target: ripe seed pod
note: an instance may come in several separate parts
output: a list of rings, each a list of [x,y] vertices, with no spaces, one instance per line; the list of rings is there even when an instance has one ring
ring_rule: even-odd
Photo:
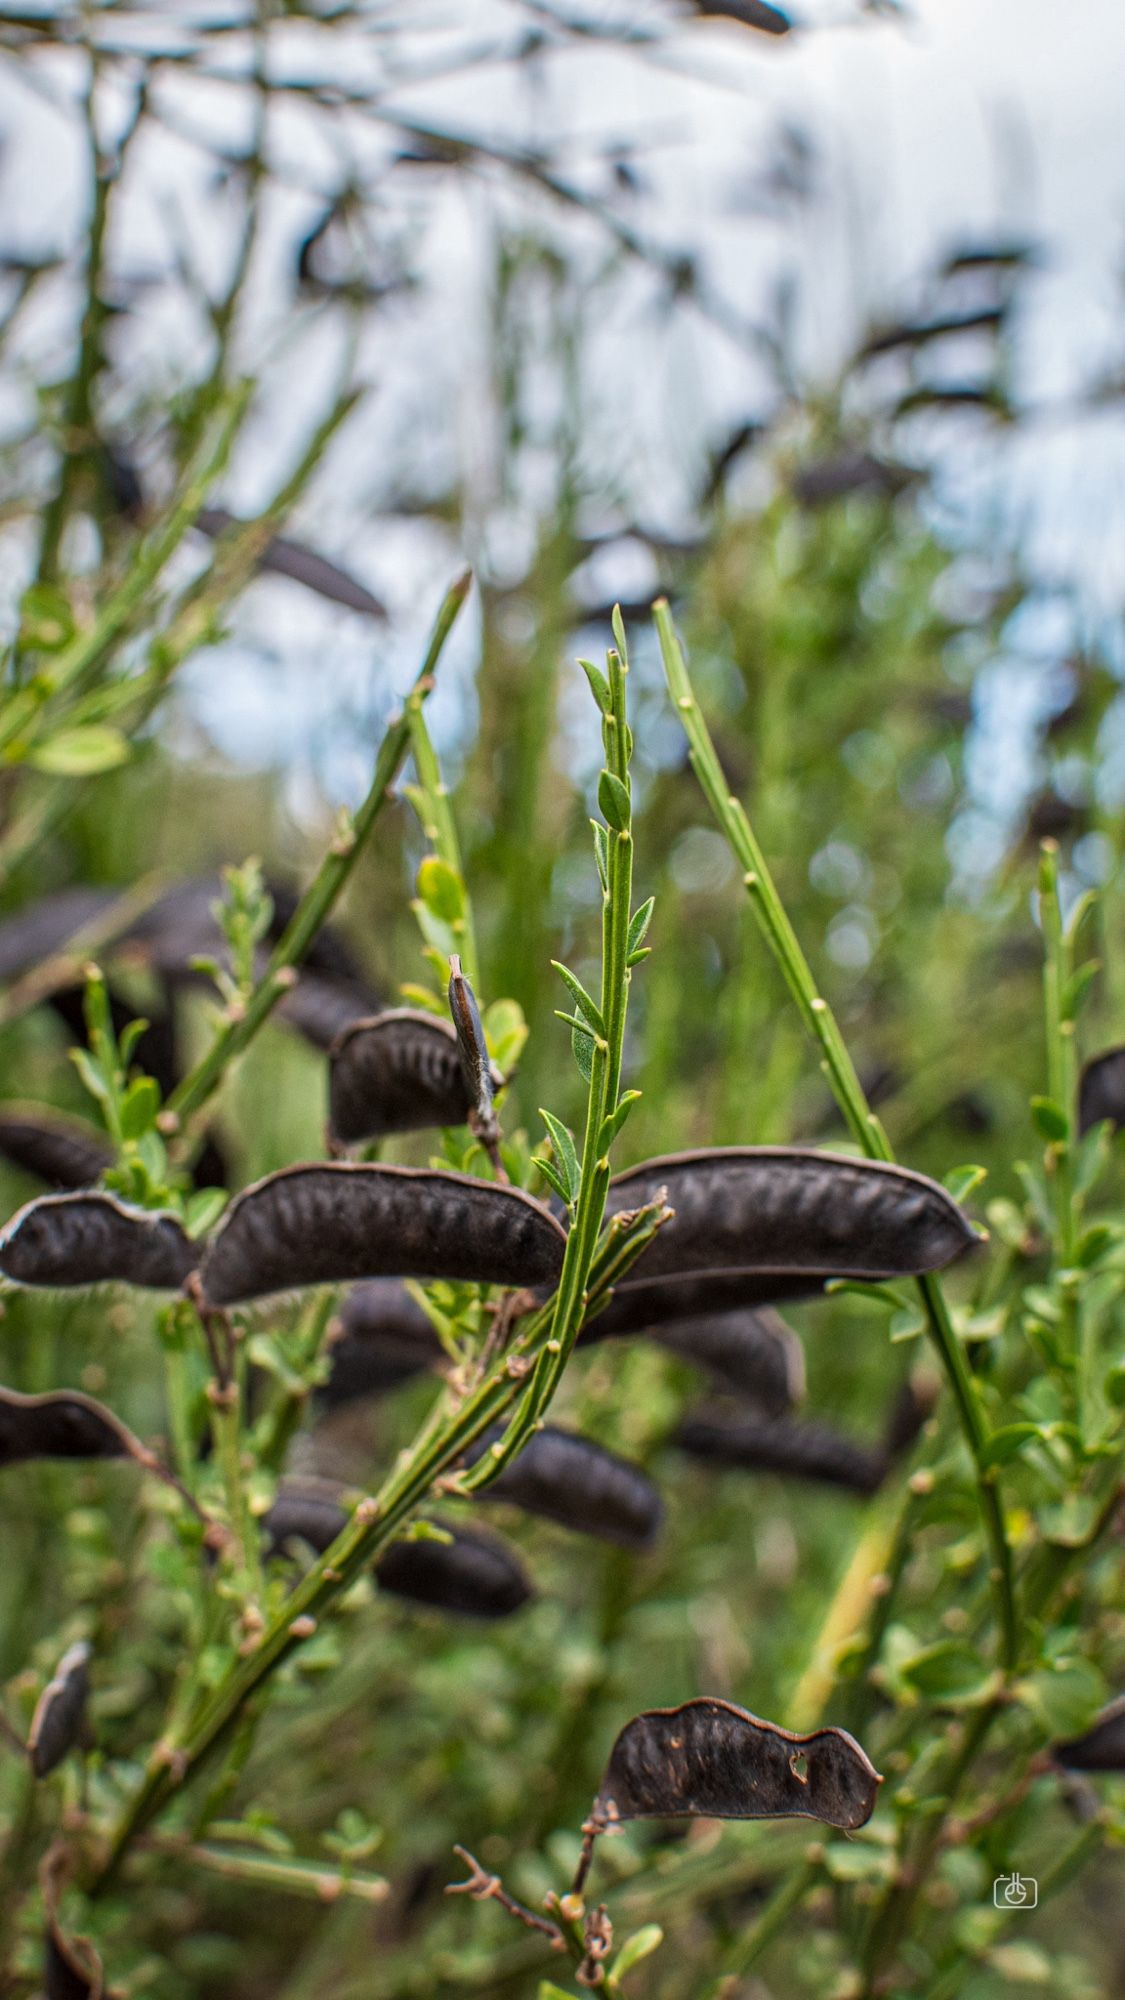
[[[43,897],[0,923],[0,982],[12,981],[65,949],[73,937],[103,916],[120,897],[116,890],[79,886]]]
[[[26,1205],[11,1219],[0,1241],[0,1272],[14,1282],[30,1286],[81,1287],[113,1280],[155,1290],[178,1290],[197,1264],[198,1252],[175,1216],[131,1207],[109,1193],[90,1191],[41,1196]]]
[[[349,1516],[341,1501],[345,1489],[332,1481],[286,1479],[281,1481],[276,1497],[262,1520],[267,1555],[278,1554],[294,1541],[305,1543],[319,1555],[323,1555],[346,1525]]]
[[[706,1462],[754,1472],[767,1472],[840,1487],[868,1497],[876,1492],[886,1474],[889,1462],[883,1449],[865,1446],[824,1425],[773,1420],[749,1415],[735,1420],[709,1420],[698,1416],[685,1418],[674,1433],[674,1442],[687,1453]]]
[[[27,1746],[33,1772],[38,1777],[45,1777],[59,1764],[78,1740],[82,1730],[89,1687],[90,1644],[83,1641],[71,1646],[61,1659],[54,1675],[41,1694],[33,1716]]]
[[[393,1279],[377,1279],[355,1287],[346,1295],[330,1335],[327,1352],[330,1374],[317,1393],[317,1404],[326,1409],[385,1393],[422,1372],[439,1367],[447,1357],[432,1323],[401,1282]]]
[[[28,1460],[46,1458],[69,1459],[105,1459],[132,1458],[148,1468],[156,1465],[151,1453],[105,1406],[79,1392],[66,1390],[26,1396],[12,1390],[0,1389],[0,1467]]]
[[[658,1489],[641,1468],[589,1439],[549,1424],[532,1434],[515,1459],[490,1484],[475,1491],[474,1498],[503,1500],[573,1531],[584,1533],[639,1551],[651,1546],[659,1531],[664,1510]],[[496,1426],[466,1454],[465,1465],[475,1465],[502,1433]]]
[[[1119,1773],[1125,1770],[1125,1695],[1119,1695],[1101,1711],[1091,1728],[1080,1737],[1053,1746],[1053,1758],[1067,1770],[1094,1773]]]
[[[66,1938],[53,1914],[46,1931],[43,1975],[46,2000],[102,2000],[105,1990],[101,1964],[97,1954],[87,1938]]]
[[[674,1212],[632,1266],[632,1281],[723,1271],[748,1271],[816,1292],[833,1277],[876,1280],[937,1270],[977,1242],[959,1207],[938,1184],[908,1169],[796,1147],[710,1149],[649,1160],[610,1182],[606,1215],[642,1207],[665,1189]],[[770,1296],[795,1295],[777,1289]]]
[[[589,1323],[589,1331],[583,1329],[583,1340],[642,1335],[664,1339],[664,1331],[705,1317],[712,1318],[745,1311],[757,1313],[767,1305],[808,1297],[827,1284],[829,1274],[784,1276],[745,1269],[716,1269],[635,1281],[627,1279],[616,1287],[609,1302]]]
[[[521,1286],[555,1282],[561,1269],[566,1234],[546,1209],[523,1192],[450,1171],[335,1162],[287,1168],[249,1187],[233,1202],[210,1243],[201,1272],[208,1302],[219,1307],[305,1286],[386,1276],[430,1278]]]
[[[881,1779],[857,1741],[839,1728],[824,1728],[807,1735],[796,1735],[723,1700],[701,1696],[677,1708],[646,1711],[625,1725],[615,1741],[590,1820],[600,1830],[617,1821],[641,1817],[700,1817],[749,1819],[797,1816],[853,1831],[872,1816]]]
[[[449,1024],[419,1010],[402,1008],[355,1021],[336,1038],[330,1050],[330,1129],[335,1140],[347,1143],[432,1127],[465,1124],[476,1101],[465,1078],[457,1034]],[[490,1089],[502,1085],[500,1073],[489,1064]]]
[[[1103,1120],[1111,1121],[1115,1131],[1125,1124],[1125,1046],[1116,1046],[1089,1060],[1082,1068],[1079,1083],[1079,1131],[1084,1134]]]
[[[718,1386],[755,1402],[772,1415],[782,1414],[803,1398],[805,1387],[804,1348],[796,1335],[776,1313],[763,1309],[712,1313],[650,1325],[637,1329],[685,1361],[707,1370]],[[619,1334],[613,1322],[602,1329],[622,1293],[618,1291],[605,1314],[594,1319],[582,1334],[582,1346]],[[657,1290],[638,1286],[637,1291]]]
[[[526,1573],[511,1551],[500,1540],[463,1529],[449,1530],[443,1522],[443,1531],[452,1533],[452,1542],[421,1539],[394,1542],[373,1567],[379,1588],[412,1601],[468,1617],[496,1619],[514,1614],[535,1595]]]
[[[483,1026],[473,990],[462,971],[460,957],[455,954],[450,957],[451,972],[448,987],[448,1000],[458,1047],[462,1075],[472,1125],[486,1143],[496,1143],[499,1137],[493,1110],[494,1091],[497,1086],[494,1068],[489,1057]]]
[[[92,1185],[113,1161],[113,1151],[96,1129],[80,1120],[70,1119],[40,1105],[7,1103],[0,1107],[0,1155],[15,1167],[59,1190],[75,1190]]]

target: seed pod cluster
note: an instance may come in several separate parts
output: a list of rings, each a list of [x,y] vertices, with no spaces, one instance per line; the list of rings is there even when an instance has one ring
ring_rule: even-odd
[[[82,1732],[89,1689],[89,1667],[91,1648],[87,1642],[77,1642],[64,1654],[51,1680],[43,1690],[33,1716],[27,1746],[33,1773],[41,1778],[49,1774],[77,1743]]]
[[[469,1617],[496,1619],[516,1613],[534,1594],[525,1572],[513,1553],[497,1538],[441,1524],[442,1538],[407,1538],[392,1544],[372,1567],[380,1589],[417,1603]],[[285,1480],[263,1522],[268,1553],[276,1553],[303,1541],[321,1555],[330,1547],[350,1518],[343,1504],[344,1489],[329,1481]]]
[[[232,1204],[210,1244],[202,1268],[203,1285],[210,1304],[225,1306],[280,1292],[318,1284],[391,1276],[519,1285],[555,1283],[561,1267],[566,1235],[548,1211],[524,1192],[448,1171],[336,1162],[285,1169],[249,1187]]]
[[[476,1492],[481,1500],[500,1499],[569,1529],[640,1551],[651,1546],[659,1531],[664,1510],[658,1490],[641,1468],[588,1438],[545,1424],[491,1483]],[[466,1456],[466,1465],[477,1464],[500,1434],[500,1428],[484,1436]]]
[[[858,1742],[843,1730],[825,1727],[807,1735],[794,1734],[724,1700],[701,1696],[676,1708],[646,1711],[625,1724],[613,1746],[590,1819],[596,1830],[636,1817],[748,1819],[797,1816],[810,1818],[850,1831],[863,1826],[874,1811],[880,1778]]]
[[[343,1144],[432,1127],[465,1124],[476,1102],[476,1090],[467,1086],[457,1033],[449,1023],[422,1011],[404,1008],[353,1021],[335,1040],[329,1052],[329,1123],[333,1138]],[[504,1083],[498,1071],[488,1065],[489,1090]]]
[[[134,1208],[108,1193],[93,1191],[42,1196],[24,1206],[10,1221],[0,1241],[0,1272],[11,1281],[29,1286],[80,1287],[113,1280],[155,1290],[178,1290],[196,1265],[197,1251],[174,1216]]]

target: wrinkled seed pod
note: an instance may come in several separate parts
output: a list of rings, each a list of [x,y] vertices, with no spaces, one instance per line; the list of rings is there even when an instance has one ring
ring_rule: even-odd
[[[40,1779],[53,1771],[78,1741],[82,1730],[89,1689],[89,1667],[91,1648],[87,1642],[79,1642],[69,1648],[60,1661],[54,1676],[42,1692],[33,1716],[27,1746],[33,1772]]]
[[[427,1539],[398,1541],[390,1546],[373,1567],[379,1588],[412,1601],[464,1616],[491,1619],[506,1617],[521,1609],[534,1595],[529,1579],[512,1552],[499,1540],[462,1529],[449,1530],[443,1522],[443,1531],[454,1534],[451,1544]]]
[[[45,1107],[28,1104],[7,1103],[0,1106],[0,1155],[17,1169],[60,1190],[74,1190],[90,1186],[113,1161],[113,1151],[100,1132],[82,1121],[68,1118]]]
[[[825,1728],[804,1736],[793,1734],[725,1701],[702,1696],[677,1708],[644,1712],[624,1726],[613,1747],[591,1819],[607,1823],[639,1817],[697,1817],[726,1818],[806,1817],[852,1831],[864,1825],[874,1810],[880,1778],[859,1744],[841,1729]]]
[[[198,1263],[198,1253],[175,1216],[134,1208],[111,1194],[95,1191],[41,1196],[22,1207],[10,1221],[0,1241],[0,1272],[12,1281],[29,1286],[82,1287],[112,1280],[154,1290],[178,1290]]]
[[[1125,1045],[1109,1049],[1087,1062],[1082,1069],[1079,1084],[1079,1129],[1083,1135],[1103,1120],[1111,1121],[1115,1130],[1125,1124]]]
[[[490,1484],[475,1495],[479,1500],[500,1499],[570,1529],[637,1550],[650,1548],[660,1529],[663,1512],[660,1494],[648,1475],[639,1467],[590,1439],[546,1424],[531,1436],[514,1460]],[[465,1457],[466,1465],[475,1465],[501,1434],[500,1426],[484,1436]]]
[[[345,1297],[331,1333],[326,1352],[330,1373],[317,1392],[317,1404],[326,1408],[383,1394],[425,1371],[439,1368],[447,1357],[431,1321],[398,1279],[377,1279],[354,1287]]]
[[[771,1414],[782,1414],[803,1398],[805,1391],[804,1350],[799,1338],[776,1313],[762,1309],[705,1314],[637,1329],[685,1361],[707,1370],[717,1385],[755,1401]],[[582,1331],[583,1346],[619,1333],[612,1322],[604,1329],[602,1314]]]
[[[1089,1730],[1079,1737],[1054,1745],[1052,1753],[1056,1761],[1068,1770],[1093,1773],[1120,1773],[1125,1771],[1125,1695],[1119,1695],[1102,1710]]]
[[[218,1307],[304,1286],[385,1276],[445,1279],[524,1286],[556,1281],[561,1267],[566,1235],[548,1211],[523,1192],[449,1171],[334,1162],[285,1169],[249,1187],[232,1203],[210,1244],[203,1266],[203,1282],[209,1302]]]
[[[464,1125],[474,1104],[466,1084],[456,1030],[448,1023],[423,1011],[402,1008],[352,1022],[330,1048],[329,1118],[332,1135],[343,1144],[431,1127]],[[492,1086],[499,1088],[504,1079],[490,1067]]]
[[[977,1240],[957,1204],[937,1183],[908,1169],[813,1150],[765,1147],[704,1150],[646,1161],[610,1182],[606,1216],[644,1206],[665,1189],[674,1214],[632,1265],[632,1282],[711,1271],[749,1270],[804,1281],[816,1289],[830,1278],[880,1279],[937,1270],[974,1245]]]
[[[713,1420],[697,1416],[685,1418],[675,1430],[673,1441],[685,1452],[708,1463],[754,1472],[766,1472],[837,1486],[868,1497],[877,1490],[886,1474],[888,1463],[884,1450],[863,1445],[825,1425],[774,1420],[748,1415],[729,1420]]]

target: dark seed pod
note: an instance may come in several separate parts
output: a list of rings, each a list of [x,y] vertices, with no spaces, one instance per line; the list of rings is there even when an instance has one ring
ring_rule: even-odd
[[[47,2000],[101,2000],[105,1990],[100,1961],[88,1939],[67,1939],[53,1917],[46,1933],[44,1963],[44,1990]]]
[[[427,1315],[398,1280],[380,1279],[355,1287],[344,1299],[327,1351],[330,1374],[316,1395],[319,1404],[327,1408],[383,1394],[422,1372],[439,1367],[446,1353]]]
[[[0,1106],[0,1155],[15,1167],[57,1189],[74,1190],[91,1185],[112,1161],[114,1153],[96,1129],[78,1120],[70,1119],[40,1106],[9,1103]]]
[[[292,579],[315,594],[376,620],[385,620],[387,607],[351,574],[303,543],[279,535],[271,538],[258,558],[258,569]],[[216,506],[201,509],[195,519],[195,529],[210,539],[215,539],[244,524],[226,508]]]
[[[517,1456],[491,1483],[477,1492],[479,1500],[500,1499],[570,1529],[634,1549],[650,1548],[659,1531],[664,1510],[658,1490],[642,1469],[591,1440],[547,1424],[532,1435]],[[466,1456],[465,1464],[474,1466],[500,1435],[499,1427],[482,1438]]]
[[[837,1486],[869,1497],[883,1482],[888,1464],[885,1452],[859,1443],[826,1426],[813,1423],[797,1423],[747,1416],[732,1420],[712,1420],[698,1416],[685,1418],[674,1432],[674,1441],[685,1453],[708,1462],[754,1472],[767,1472]]]
[[[42,1196],[22,1207],[11,1220],[0,1242],[0,1272],[14,1282],[30,1286],[83,1287],[113,1280],[153,1290],[178,1290],[195,1267],[199,1253],[174,1216],[130,1207],[111,1194],[91,1191]]]
[[[420,1010],[396,1009],[355,1021],[339,1035],[330,1050],[330,1126],[333,1137],[345,1144],[430,1127],[465,1124],[475,1104],[465,1080],[456,1032],[449,1024]],[[499,1088],[504,1080],[493,1067],[490,1071],[491,1086]]]
[[[284,1169],[246,1189],[231,1206],[211,1242],[203,1267],[204,1290],[212,1305],[221,1306],[310,1285],[388,1276],[445,1279],[524,1286],[556,1282],[565,1248],[565,1233],[548,1211],[524,1192],[448,1171],[335,1162]]]
[[[395,1542],[373,1567],[379,1587],[398,1596],[460,1615],[488,1619],[507,1617],[522,1608],[534,1594],[525,1572],[512,1553],[499,1540],[462,1529],[448,1530],[443,1522],[443,1532],[452,1532],[452,1542],[424,1539]]]
[[[881,1779],[857,1741],[839,1728],[824,1728],[807,1735],[793,1734],[723,1700],[701,1697],[674,1708],[644,1712],[625,1725],[613,1747],[590,1821],[597,1827],[637,1817],[746,1819],[799,1816],[851,1831],[865,1825],[873,1812]]]
[[[329,979],[315,973],[303,972],[294,988],[284,996],[277,1009],[279,1017],[318,1050],[329,1052],[337,1038],[352,1026],[369,1015],[371,1000],[370,991]]]
[[[1117,1131],[1125,1122],[1125,1045],[1110,1049],[1086,1063],[1082,1069],[1079,1085],[1079,1129],[1083,1135],[1101,1121],[1109,1120]]]
[[[493,1105],[496,1082],[494,1068],[489,1057],[483,1026],[472,987],[462,971],[459,955],[453,955],[450,960],[451,971],[448,987],[448,1000],[459,1052],[462,1075],[471,1118],[475,1128],[487,1139],[497,1137]]]
[[[278,1554],[295,1542],[305,1543],[319,1555],[324,1554],[347,1524],[349,1514],[340,1501],[345,1489],[332,1481],[287,1479],[281,1482],[276,1497],[262,1520],[267,1555]]]
[[[1125,1695],[1119,1695],[1103,1709],[1090,1729],[1080,1737],[1054,1746],[1052,1753],[1056,1761],[1068,1770],[1096,1773],[1119,1773],[1125,1771]]]
[[[804,1298],[823,1288],[828,1281],[826,1274],[780,1274],[750,1270],[718,1270],[634,1281],[627,1280],[616,1287],[608,1305],[595,1316],[583,1330],[583,1341],[640,1334],[663,1339],[666,1331],[704,1317],[720,1317],[745,1310],[757,1312],[769,1304]]]
[[[119,898],[119,891],[83,886],[57,892],[43,898],[0,923],[0,983],[12,980],[66,949],[72,938],[105,915]]]
[[[27,1746],[33,1772],[39,1778],[45,1777],[58,1765],[78,1741],[82,1731],[89,1688],[89,1665],[92,1649],[87,1642],[79,1642],[68,1649],[61,1660],[53,1678],[43,1690],[33,1716]]]
[[[23,1461],[46,1458],[69,1459],[106,1459],[131,1458],[149,1467],[156,1462],[137,1438],[105,1406],[78,1392],[65,1390],[26,1396],[12,1390],[0,1389],[0,1467]]]
[[[675,1155],[644,1162],[610,1182],[607,1215],[642,1207],[664,1189],[674,1213],[632,1266],[633,1282],[711,1271],[751,1271],[817,1290],[832,1278],[881,1279],[939,1269],[977,1241],[959,1207],[937,1183],[907,1169],[813,1150],[764,1147],[719,1149]]]
[[[763,1310],[711,1314],[647,1326],[640,1329],[681,1359],[708,1371],[717,1385],[756,1402],[771,1415],[782,1414],[803,1398],[805,1390],[804,1350],[798,1337],[775,1312]],[[613,1323],[603,1332],[603,1320],[612,1313],[620,1293],[616,1295],[605,1315],[598,1316],[582,1334],[583,1346],[618,1333]]]
[[[761,32],[776,36],[787,34],[792,26],[789,16],[766,0],[694,0],[696,12],[702,15],[726,18]]]

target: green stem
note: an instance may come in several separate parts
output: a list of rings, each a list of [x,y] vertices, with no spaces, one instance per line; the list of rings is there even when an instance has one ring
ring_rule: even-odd
[[[353,1871],[334,1865],[296,1859],[284,1859],[209,1841],[185,1842],[173,1839],[151,1839],[149,1844],[173,1859],[186,1861],[239,1881],[310,1897],[329,1904],[348,1895],[371,1905],[383,1902],[390,1891],[387,1879],[362,1871]]]
[[[820,1049],[824,1069],[853,1137],[869,1159],[890,1163],[895,1158],[886,1134],[869,1106],[835,1017],[818,987],[776,889],[769,867],[740,802],[730,794],[706,723],[696,701],[683,654],[666,601],[660,600],[653,608],[668,684],[690,747],[691,762],[718,823],[743,871],[743,881],[754,911],[805,1024]],[[988,1543],[1003,1666],[1010,1671],[1018,1657],[1019,1637],[1012,1558],[995,1474],[984,1463],[988,1432],[960,1342],[956,1336],[939,1280],[930,1272],[917,1280],[932,1340],[954,1398],[960,1426],[974,1462],[979,1501]]]
[[[265,970],[239,1017],[226,1023],[197,1067],[182,1081],[167,1103],[166,1117],[181,1126],[204,1106],[221,1082],[228,1067],[245,1050],[293,981],[292,968],[301,958],[331,912],[382,809],[409,747],[410,719],[405,710],[392,720],[379,748],[371,787],[345,833],[334,843],[273,952]],[[467,572],[446,592],[413,693],[427,691],[446,640],[472,581]]]

